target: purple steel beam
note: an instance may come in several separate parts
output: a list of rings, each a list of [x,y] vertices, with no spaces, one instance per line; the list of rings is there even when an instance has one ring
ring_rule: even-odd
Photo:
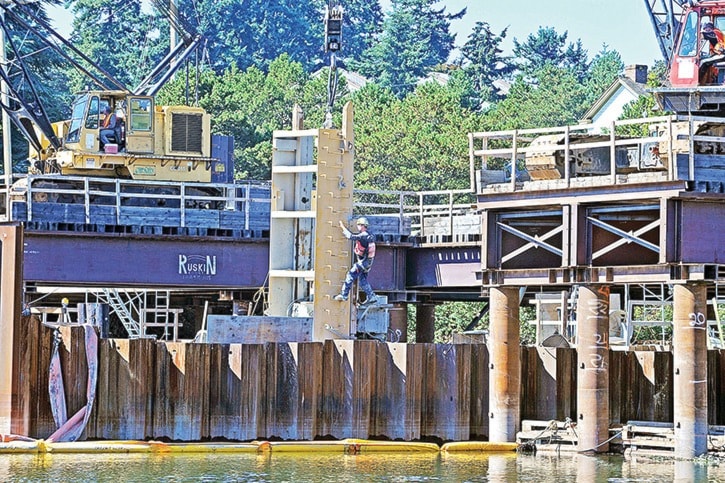
[[[76,285],[210,288],[231,289],[260,287],[264,284],[269,267],[269,248],[267,239],[222,240],[165,236],[149,237],[25,231],[25,238],[23,278],[25,282]],[[481,287],[475,273],[480,270],[480,250],[476,247],[463,247],[411,248],[407,246],[379,244],[375,263],[368,279],[374,289],[382,292],[403,291],[407,288]]]
[[[210,288],[254,288],[262,286],[265,282],[269,263],[269,251],[267,242],[255,240],[224,240],[160,237],[96,236],[25,232],[25,261],[23,275],[24,281],[54,284],[113,286],[152,286]]]

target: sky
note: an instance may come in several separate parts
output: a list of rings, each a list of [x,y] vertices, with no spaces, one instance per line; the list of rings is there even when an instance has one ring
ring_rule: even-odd
[[[652,65],[655,60],[661,60],[661,54],[644,2],[640,0],[515,0],[511,1],[491,0],[443,0],[438,5],[446,7],[446,12],[455,13],[466,7],[468,11],[462,20],[452,22],[452,31],[457,32],[456,45],[464,44],[477,21],[488,22],[493,32],[499,33],[508,26],[504,47],[510,55],[514,37],[521,42],[541,27],[551,27],[561,34],[568,31],[568,41],[582,40],[582,45],[588,52],[590,60],[606,45],[611,49],[619,52],[625,65],[638,64]]]
[[[467,12],[463,19],[452,22],[452,31],[457,34],[456,45],[464,44],[477,21],[489,22],[493,32],[498,33],[508,27],[505,44],[506,54],[511,54],[514,38],[524,42],[529,34],[536,33],[540,27],[552,27],[559,33],[568,32],[568,41],[581,40],[591,59],[605,44],[610,48],[619,52],[625,65],[638,64],[652,65],[655,60],[660,60],[661,56],[655,35],[644,2],[640,0],[520,0],[516,1],[488,0],[443,0],[437,5],[445,6],[448,13],[455,13],[466,7]],[[70,16],[61,9],[54,9],[49,12],[54,20],[55,27],[66,36],[70,33]],[[382,0],[384,12],[390,8],[390,0]],[[344,8],[345,0],[340,0]]]

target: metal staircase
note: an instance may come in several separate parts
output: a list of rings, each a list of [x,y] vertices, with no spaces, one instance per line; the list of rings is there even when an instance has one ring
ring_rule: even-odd
[[[134,318],[134,312],[139,319],[144,304],[145,306],[145,292],[137,293],[134,294],[116,289],[103,289],[103,295],[99,294],[99,298],[109,305],[119,318],[131,339],[139,338],[145,336],[141,330],[141,326],[138,320]]]

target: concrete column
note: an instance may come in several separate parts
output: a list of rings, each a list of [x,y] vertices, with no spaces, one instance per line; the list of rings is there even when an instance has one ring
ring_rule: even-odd
[[[435,332],[435,304],[419,304],[416,308],[416,343],[430,343],[434,342]]]
[[[577,329],[577,430],[579,451],[588,452],[607,452],[609,448],[607,441],[609,437],[609,286],[590,285],[579,287],[576,313]]]
[[[674,453],[676,458],[687,459],[695,458],[707,452],[708,421],[707,386],[707,313],[706,287],[704,284],[688,283],[674,286],[673,335],[673,366],[674,371],[673,388],[673,409],[675,442]]]
[[[519,289],[514,287],[491,288],[489,297],[490,309],[490,335],[488,344],[489,354],[489,442],[514,442],[520,421],[521,364],[520,353]]]
[[[407,303],[397,302],[393,304],[393,308],[389,310],[390,318],[390,326],[388,334],[388,341],[406,343],[407,339],[408,307]]]
[[[23,242],[22,228],[16,224],[15,226],[0,226],[0,238],[1,252],[0,267],[2,274],[0,281],[0,335],[0,389],[0,433],[7,434],[12,433],[12,403],[14,364],[14,341],[15,325],[19,323],[21,312]]]

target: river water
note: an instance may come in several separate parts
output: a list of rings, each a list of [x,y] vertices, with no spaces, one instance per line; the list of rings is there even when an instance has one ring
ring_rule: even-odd
[[[0,455],[0,481],[27,482],[46,481],[71,482],[209,482],[224,481],[265,482],[563,482],[596,482],[725,481],[725,460],[678,462],[668,459],[639,458],[626,460],[620,456],[588,456],[572,454],[551,454],[523,455],[496,453],[421,454],[411,453],[346,455],[333,453],[226,454],[96,454],[52,454],[36,455]]]

